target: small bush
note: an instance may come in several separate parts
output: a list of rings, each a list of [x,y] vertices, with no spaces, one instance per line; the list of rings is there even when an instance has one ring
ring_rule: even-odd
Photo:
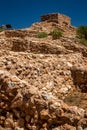
[[[4,29],[0,28],[0,32],[4,31],[2,30]]]
[[[77,37],[81,39],[81,38],[85,38],[87,41],[87,26],[79,26],[77,29]]]
[[[86,46],[87,46],[87,26],[79,26],[77,29],[76,34],[78,35],[76,37],[80,39],[80,43]]]
[[[56,29],[55,29],[49,34],[52,35],[53,40],[54,39],[60,39],[58,38],[62,37],[62,32],[60,30]]]
[[[83,39],[80,39],[80,43],[86,46],[87,46],[87,40],[85,38],[81,38]]]
[[[37,34],[37,38],[44,38],[48,36],[49,35],[45,32],[40,32]]]

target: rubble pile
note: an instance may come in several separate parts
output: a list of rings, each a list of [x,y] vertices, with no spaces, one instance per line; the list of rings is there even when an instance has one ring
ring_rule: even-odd
[[[87,127],[87,121],[86,117],[87,115],[85,110],[81,108],[79,108],[75,106],[70,106],[70,107],[63,102],[63,101],[58,99],[57,97],[50,94],[51,93],[46,93],[44,89],[40,90],[39,89],[39,88],[29,84],[27,81],[19,79],[17,76],[11,75],[9,72],[2,70],[0,72],[0,85],[1,83],[0,92],[0,101],[1,99],[0,108],[0,114],[1,112],[0,121],[0,125],[4,127],[5,128],[15,129],[16,130],[19,126],[19,128],[33,130],[46,129],[50,130],[51,129],[57,128],[63,129],[64,126],[67,130],[69,126],[71,130],[72,129],[76,129],[75,127],[82,125],[84,129],[85,128]]]

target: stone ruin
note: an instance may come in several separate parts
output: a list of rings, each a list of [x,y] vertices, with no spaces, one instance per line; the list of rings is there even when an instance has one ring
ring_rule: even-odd
[[[74,27],[70,25],[70,21],[66,20],[61,14],[61,19],[58,17],[56,17],[56,22],[42,22],[34,24],[32,27],[26,29],[14,30],[6,30],[0,33],[0,130],[87,130],[87,47],[83,46],[75,36],[74,33]],[[51,36],[46,37],[41,39],[34,36],[42,31],[50,33],[54,27],[53,25],[58,25],[57,28],[60,28],[64,30],[64,36],[56,40],[52,40]],[[66,21],[67,25],[62,26],[59,24],[64,24]],[[50,16],[50,21],[55,19]],[[68,37],[73,36],[74,37]]]
[[[61,25],[69,25],[67,26],[71,25],[71,21],[70,17],[67,16],[59,13],[52,13],[54,14],[50,14],[42,15],[41,18],[41,22],[45,21],[50,22],[55,22]]]
[[[40,22],[42,27],[43,24],[44,28],[48,29],[46,30],[49,31],[49,32],[53,30],[51,29],[58,29],[62,31],[64,35],[64,36],[74,38],[76,35],[76,27],[74,27],[71,23],[71,18],[63,14],[58,13],[54,13],[50,14],[46,14],[41,16],[41,22]]]

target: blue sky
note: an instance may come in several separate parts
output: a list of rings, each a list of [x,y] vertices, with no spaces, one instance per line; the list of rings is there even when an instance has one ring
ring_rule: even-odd
[[[50,13],[54,13],[57,12],[62,13],[69,16],[72,20],[72,25],[76,26],[83,25],[87,25],[87,0],[0,0],[0,27],[2,24],[6,24],[11,23],[14,29],[15,28],[23,28],[31,26],[32,23],[39,22],[40,20],[40,16],[44,14]]]

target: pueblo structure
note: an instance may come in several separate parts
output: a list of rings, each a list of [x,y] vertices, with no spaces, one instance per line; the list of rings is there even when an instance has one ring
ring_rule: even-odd
[[[71,20],[68,16],[58,13],[54,13],[52,14],[42,15],[41,17],[41,21],[54,22],[59,23],[61,25],[70,25],[71,24]]]

